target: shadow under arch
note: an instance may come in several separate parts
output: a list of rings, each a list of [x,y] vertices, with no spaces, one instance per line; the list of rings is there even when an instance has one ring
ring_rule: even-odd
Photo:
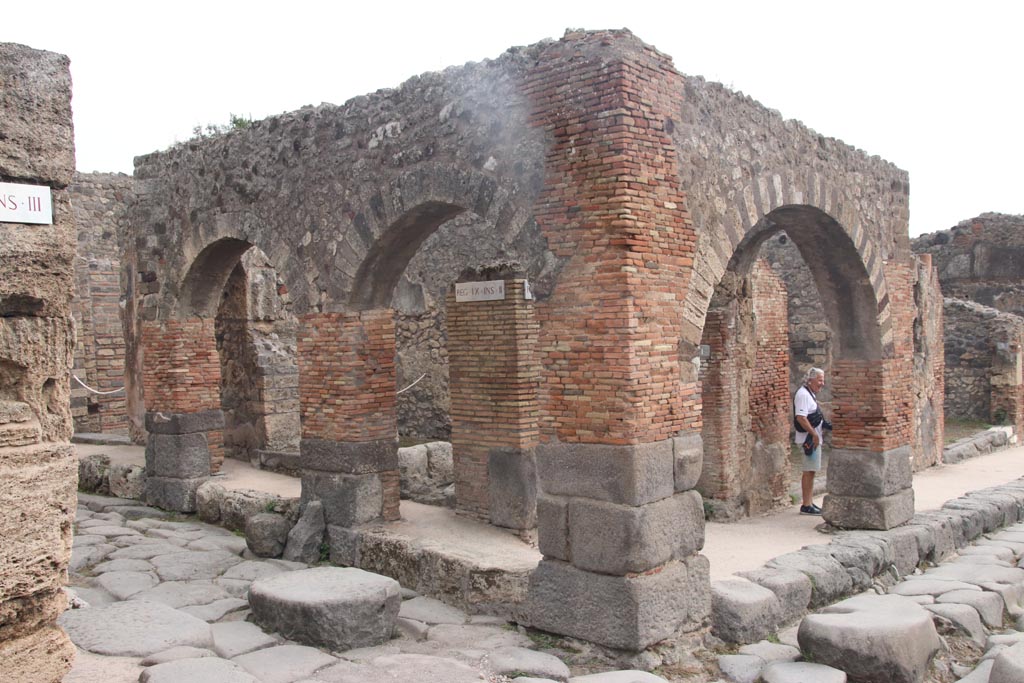
[[[404,213],[389,225],[385,232],[372,245],[355,276],[350,303],[355,310],[366,310],[389,307],[395,289],[408,264],[423,243],[440,225],[466,211],[465,207],[439,201],[427,201]]]
[[[835,219],[820,209],[805,205],[786,205],[773,210],[761,218],[747,233],[737,246],[725,270],[745,278],[750,271],[763,243],[772,236],[784,231],[796,245],[816,285],[829,326],[834,331],[833,348],[834,357],[855,360],[881,359],[885,351],[883,340],[885,336],[879,314],[887,303],[884,292],[876,292],[864,256],[844,229]]]
[[[248,241],[235,238],[223,238],[209,244],[196,256],[182,281],[179,291],[177,311],[180,318],[196,317],[208,319],[214,318],[227,282],[242,257],[253,245]]]

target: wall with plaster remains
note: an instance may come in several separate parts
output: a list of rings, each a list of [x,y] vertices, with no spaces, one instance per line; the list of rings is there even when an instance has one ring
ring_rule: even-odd
[[[133,195],[132,177],[123,174],[75,173],[73,184],[68,188],[78,235],[78,251],[75,264],[75,296],[72,309],[78,331],[73,372],[83,382],[100,392],[112,392],[125,386],[125,341],[121,309],[123,294],[121,273],[127,227],[125,217]],[[128,434],[127,400],[124,392],[98,394],[90,391],[77,382],[73,382],[71,398],[75,432],[84,432]]]
[[[75,233],[74,217],[67,187],[72,181],[74,158],[69,62],[66,56],[12,44],[0,44],[0,177],[9,182],[48,186],[52,193],[53,221],[51,225],[0,223],[0,540],[0,658],[4,679],[18,683],[59,682],[70,667],[75,649],[55,621],[67,605],[63,591],[70,554],[78,465],[71,445],[70,376],[75,330],[70,307],[74,285]]]

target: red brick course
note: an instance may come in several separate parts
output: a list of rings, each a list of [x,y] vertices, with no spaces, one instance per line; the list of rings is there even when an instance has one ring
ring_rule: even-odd
[[[538,343],[544,378],[541,399],[541,439],[583,443],[631,444],[655,442],[700,425],[697,386],[679,386],[680,310],[693,263],[695,234],[679,184],[679,159],[666,128],[681,105],[682,81],[669,58],[648,47],[625,54],[615,53],[606,34],[591,32],[550,46],[554,59],[544,59],[528,77],[525,89],[533,104],[532,125],[544,128],[550,139],[545,187],[535,205],[535,216],[554,252],[568,260],[552,297],[536,307],[541,329]]]
[[[458,511],[488,521],[490,509],[488,468],[488,455],[491,449],[500,447],[524,450],[536,447],[539,435],[537,425],[539,413],[537,397],[540,369],[536,359],[538,325],[534,316],[533,301],[525,299],[525,280],[506,280],[504,301],[456,302],[453,291],[447,296],[449,369],[451,402],[452,442]]]

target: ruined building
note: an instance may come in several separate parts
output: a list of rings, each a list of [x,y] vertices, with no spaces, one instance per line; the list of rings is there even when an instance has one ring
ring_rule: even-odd
[[[0,195],[0,540],[0,678],[13,681],[59,681],[69,669],[75,650],[65,634],[54,622],[67,605],[63,590],[70,555],[77,480],[77,461],[69,440],[72,433],[69,386],[74,337],[71,303],[74,280],[75,229],[68,189],[74,169],[70,67],[66,57],[13,44],[0,44]]]
[[[957,418],[1015,427],[1017,435],[1024,426],[1024,377],[1022,371],[1022,350],[1024,346],[1024,252],[1024,216],[987,213],[963,222],[949,230],[923,235],[912,241],[913,250],[932,259],[944,293],[945,385],[946,414]]]
[[[784,119],[750,98],[677,71],[669,58],[625,31],[569,32],[561,39],[510,50],[493,60],[420,76],[340,106],[321,104],[139,158],[114,212],[79,205],[83,218],[101,227],[89,239],[115,239],[125,252],[121,270],[127,393],[121,405],[80,394],[75,411],[85,430],[91,418],[147,439],[147,501],[170,509],[195,510],[197,490],[223,456],[269,463],[292,454],[306,500],[324,501],[333,554],[341,556],[352,529],[371,521],[400,516],[397,435],[451,437],[458,513],[522,533],[535,528],[544,559],[533,573],[521,622],[629,650],[705,625],[711,602],[704,539],[705,501],[725,517],[762,512],[787,498],[791,331],[800,312],[788,305],[782,261],[761,245],[785,239],[824,328],[835,430],[824,519],[839,527],[890,529],[913,515],[912,468],[934,457],[941,444],[942,357],[938,290],[928,259],[918,259],[909,251],[907,174],[884,161]],[[98,355],[111,320],[82,300],[82,326],[90,325]],[[115,269],[97,260],[91,291],[103,293]],[[79,367],[99,383],[103,365],[79,357]],[[75,186],[84,190],[112,184],[81,176]],[[104,222],[125,226],[104,238]]]

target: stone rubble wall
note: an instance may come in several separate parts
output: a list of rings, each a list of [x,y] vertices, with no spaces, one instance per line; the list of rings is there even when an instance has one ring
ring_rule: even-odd
[[[67,187],[73,181],[74,157],[69,60],[66,56],[14,44],[0,44],[0,176],[7,182],[48,186],[52,192],[53,224],[47,225],[0,223],[0,540],[0,657],[4,680],[14,683],[57,683],[70,668],[75,649],[55,621],[67,605],[63,589],[70,558],[77,477],[75,453],[69,441],[72,431],[69,383],[76,329],[71,310],[74,286],[75,220]]]
[[[1024,381],[1021,376],[1022,350],[1020,328],[1024,311],[1024,216],[993,213],[985,213],[962,222],[950,229],[922,235],[912,241],[913,250],[932,259],[945,297],[946,333],[946,414],[951,417],[1014,425],[1018,431],[1024,426]]]
[[[125,387],[125,337],[122,324],[121,305],[122,294],[121,273],[124,243],[127,233],[126,212],[133,195],[132,177],[122,174],[76,173],[69,191],[78,233],[78,254],[75,264],[76,289],[73,307],[78,333],[73,372],[85,383],[102,393]],[[72,411],[76,432],[127,434],[128,430],[126,393],[97,395],[74,381],[72,391]]]
[[[946,372],[945,377],[947,414],[958,418],[988,422],[995,420],[1016,425],[1019,431],[1015,412],[999,402],[993,403],[994,392],[999,385],[1012,385],[1017,382],[1019,350],[1024,347],[1024,319],[1011,313],[1005,313],[976,302],[947,298],[944,303]]]

